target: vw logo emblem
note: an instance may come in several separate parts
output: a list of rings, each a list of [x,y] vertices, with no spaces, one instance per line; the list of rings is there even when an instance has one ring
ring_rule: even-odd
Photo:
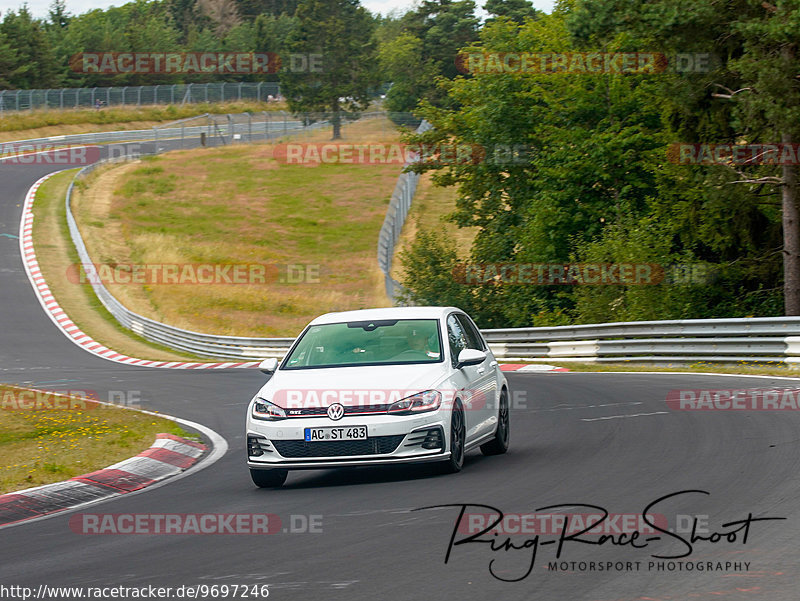
[[[341,419],[344,415],[345,411],[343,405],[338,403],[334,403],[328,407],[327,412],[328,417],[332,420],[336,421]]]

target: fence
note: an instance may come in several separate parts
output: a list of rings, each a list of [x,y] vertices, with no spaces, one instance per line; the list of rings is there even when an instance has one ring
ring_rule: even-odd
[[[418,173],[408,172],[403,172],[399,177],[393,192],[384,222],[379,234],[377,254],[379,267],[384,275],[386,295],[395,302],[402,287],[391,275],[391,270],[395,249],[407,217],[420,177]],[[427,121],[422,121],[415,132],[420,133],[428,130],[432,127]]]
[[[42,108],[68,108],[95,107],[98,101],[106,106],[139,106],[143,105],[209,103],[244,100],[267,101],[280,98],[280,85],[276,82],[221,82],[209,83],[170,84],[164,85],[50,89],[10,90],[0,90],[0,112],[28,110]]]

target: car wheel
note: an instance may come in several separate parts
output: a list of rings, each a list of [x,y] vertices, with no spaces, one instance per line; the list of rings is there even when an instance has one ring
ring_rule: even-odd
[[[466,431],[464,413],[460,403],[455,402],[451,418],[450,435],[450,447],[451,453],[449,458],[442,465],[444,473],[456,473],[461,471],[464,462]]]
[[[492,440],[484,444],[480,447],[482,453],[487,456],[498,455],[506,453],[509,445],[509,436],[510,432],[508,394],[506,389],[502,389],[499,406],[498,421],[495,436]]]
[[[284,469],[250,469],[251,478],[255,485],[261,488],[276,488],[282,486],[286,481],[288,474],[288,470]]]

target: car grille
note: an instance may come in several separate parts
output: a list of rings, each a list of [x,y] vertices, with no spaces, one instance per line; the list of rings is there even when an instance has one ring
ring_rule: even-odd
[[[384,413],[388,409],[389,405],[385,404],[376,404],[374,405],[367,405],[345,406],[345,410],[344,415],[353,415],[379,413]],[[300,409],[287,409],[287,417],[302,417],[323,416],[327,415],[327,407],[312,407]]]
[[[392,453],[399,445],[404,438],[404,435],[385,436],[373,437],[363,440],[306,442],[302,440],[271,440],[272,444],[283,457],[288,458],[321,457],[330,457],[364,455],[376,455]]]

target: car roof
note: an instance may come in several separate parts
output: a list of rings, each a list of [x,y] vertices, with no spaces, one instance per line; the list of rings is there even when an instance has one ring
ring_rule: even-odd
[[[395,307],[366,309],[342,312],[327,313],[316,318],[310,323],[315,325],[356,321],[396,319],[441,319],[453,311],[463,312],[455,307],[427,306],[413,306],[411,307]]]

